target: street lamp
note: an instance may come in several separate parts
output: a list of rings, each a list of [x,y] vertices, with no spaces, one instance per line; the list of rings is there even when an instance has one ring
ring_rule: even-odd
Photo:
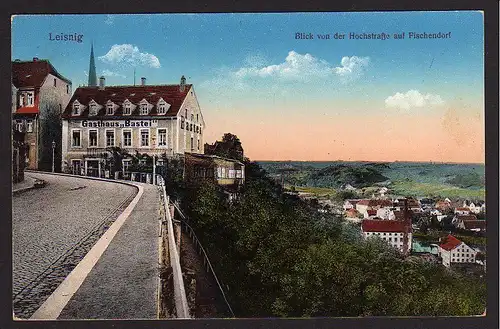
[[[153,153],[153,185],[156,185],[156,155],[157,154]],[[153,149],[155,146],[155,142],[156,138],[153,134],[152,139],[152,145]]]
[[[54,174],[55,170],[55,156],[54,158],[55,150],[56,143],[53,139],[52,144],[52,171]]]

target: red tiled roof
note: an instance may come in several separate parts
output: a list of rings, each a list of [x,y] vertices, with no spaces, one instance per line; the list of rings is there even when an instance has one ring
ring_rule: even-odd
[[[375,216],[377,213],[377,211],[372,209],[368,209],[367,212],[368,215],[371,216]]]
[[[405,224],[403,221],[391,220],[362,220],[362,231],[365,232],[404,232]]]
[[[486,221],[484,220],[464,220],[464,225],[465,229],[471,230],[474,229],[486,230]]]
[[[157,85],[135,86],[107,86],[102,90],[97,87],[81,87],[77,88],[63,113],[63,118],[88,118],[88,107],[78,116],[71,116],[73,102],[77,100],[87,107],[91,99],[103,106],[97,116],[92,116],[91,119],[112,118],[117,116],[122,117],[123,110],[122,105],[126,98],[136,106],[141,100],[145,99],[153,106],[148,115],[158,116],[156,105],[160,98],[171,105],[164,116],[176,116],[178,113],[183,102],[191,88],[192,84],[186,84],[184,91],[180,92],[180,86],[178,85]],[[105,104],[109,99],[118,106],[113,116],[105,115]],[[139,105],[133,111],[131,115],[125,117],[133,117],[139,115]]]
[[[364,205],[368,206],[370,202],[370,200],[366,199],[364,199],[359,201],[358,200],[357,205]]]
[[[68,84],[72,82],[59,74],[48,60],[37,60],[35,61],[16,61],[12,62],[12,82],[17,88],[28,87],[40,87],[43,83],[46,77],[49,73],[67,82]]]
[[[449,251],[456,248],[458,246],[463,242],[461,241],[450,234],[444,239],[444,243],[440,244],[440,247],[445,250]]]

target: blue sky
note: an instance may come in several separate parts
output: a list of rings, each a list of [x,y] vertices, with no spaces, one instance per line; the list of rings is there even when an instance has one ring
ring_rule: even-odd
[[[445,104],[459,104],[458,111],[473,111],[482,115],[484,87],[483,58],[483,14],[479,12],[305,13],[249,14],[80,15],[17,16],[12,20],[12,58],[24,60],[36,57],[49,59],[59,72],[73,81],[74,87],[87,82],[90,46],[93,40],[98,75],[106,74],[107,84],[132,84],[134,66],[138,83],[142,75],[148,78],[148,84],[178,83],[181,75],[185,75],[195,86],[203,112],[215,122],[236,109],[244,115],[265,115],[273,110],[299,114],[306,107],[309,114],[320,116],[326,112],[341,115],[354,115],[371,114],[390,108],[419,115],[431,113],[435,107]],[[318,40],[295,40],[295,32],[319,34],[381,32],[391,34],[405,32],[407,38],[403,40]],[[452,32],[449,39],[410,40],[407,35],[410,31],[431,33]],[[49,34],[84,34],[82,43],[49,40]]]

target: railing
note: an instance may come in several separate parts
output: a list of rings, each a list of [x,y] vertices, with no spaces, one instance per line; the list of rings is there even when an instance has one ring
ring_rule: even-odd
[[[174,234],[173,223],[170,212],[169,205],[169,198],[166,193],[165,181],[161,176],[157,176],[157,181],[161,187],[163,196],[164,216],[167,226],[168,244],[170,260],[170,264],[172,268],[174,293],[174,302],[177,318],[191,318],[187,301],[180,263],[180,256],[176,244]]]
[[[187,219],[180,209],[178,205],[174,202],[173,204],[176,210],[182,219],[178,221],[182,224],[181,225],[189,235],[193,241],[199,253],[203,258],[204,267],[207,272],[211,272],[218,286],[225,303],[230,313],[233,318],[235,317],[234,313],[229,303],[222,287],[222,283],[218,278],[215,272],[206,252],[196,235],[193,228],[187,223]]]

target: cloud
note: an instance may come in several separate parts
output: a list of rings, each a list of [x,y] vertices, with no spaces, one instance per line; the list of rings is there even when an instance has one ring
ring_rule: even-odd
[[[88,77],[88,73],[85,69],[84,72],[84,73],[86,77]]]
[[[287,80],[308,81],[314,78],[325,78],[334,75],[344,78],[351,78],[358,77],[369,63],[369,57],[359,57],[355,56],[342,58],[340,67],[335,67],[331,65],[326,61],[315,57],[308,53],[302,54],[296,52],[292,50],[288,54],[283,63],[265,66],[259,65],[254,65],[240,68],[234,72],[235,77],[242,79],[250,77],[261,77],[259,78],[275,77]],[[246,63],[253,62],[247,59]]]
[[[386,107],[400,108],[401,109],[408,110],[412,108],[423,108],[421,107],[440,105],[444,103],[444,102],[440,95],[428,94],[423,94],[416,90],[410,90],[405,93],[398,92],[395,94],[386,98],[385,103]]]
[[[106,19],[105,19],[104,23],[108,25],[113,25],[114,21],[114,17],[111,15],[106,15]]]
[[[100,61],[110,64],[128,64],[135,65],[146,66],[154,68],[159,68],[161,67],[159,59],[155,55],[147,53],[140,52],[137,46],[129,44],[123,44],[119,45],[115,44],[110,49],[107,54],[98,57]]]
[[[120,77],[125,78],[126,76],[122,74],[118,73],[105,69],[104,69],[101,74],[101,75],[109,77]]]
[[[340,67],[335,67],[334,70],[336,74],[340,76],[345,78],[350,77],[357,77],[361,75],[365,67],[367,67],[369,63],[369,57],[360,57],[354,56],[350,57],[346,56],[342,58]]]

